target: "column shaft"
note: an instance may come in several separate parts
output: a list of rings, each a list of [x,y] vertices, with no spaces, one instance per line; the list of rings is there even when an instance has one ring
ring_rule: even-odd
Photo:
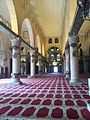
[[[69,79],[70,69],[69,65],[70,66],[69,51],[69,48],[68,48],[66,49],[65,50],[65,71],[66,79]]]
[[[41,56],[39,56],[38,59],[38,64],[39,62],[38,69],[39,73],[41,73],[43,68],[42,67],[42,63]]]
[[[20,53],[19,49],[14,49],[12,50],[13,54],[13,55],[18,55],[16,57],[14,56],[12,58],[12,62],[13,68],[12,69],[12,73],[16,73],[16,74],[20,73]]]
[[[11,75],[13,80],[17,81],[18,78],[19,80],[20,74],[20,40],[18,39],[14,39],[10,42],[12,42],[12,74]]]
[[[31,75],[30,73],[31,77],[35,75],[35,63],[34,52],[31,52],[30,58],[31,56],[30,63],[30,69]]]
[[[69,72],[69,52],[67,52],[66,55],[66,72]]]
[[[70,45],[70,68],[71,72],[70,70],[71,74],[71,78],[70,83],[75,83],[79,82],[79,77],[78,64],[77,50],[77,41],[76,36],[72,36],[72,38],[71,36],[69,41]]]

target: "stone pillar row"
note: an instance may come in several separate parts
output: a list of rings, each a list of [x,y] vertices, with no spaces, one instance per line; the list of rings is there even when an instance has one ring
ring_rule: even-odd
[[[16,82],[19,81],[20,77],[20,48],[21,42],[19,38],[17,38],[12,40],[11,39],[12,53],[12,71],[11,76],[12,78],[11,79]],[[34,50],[30,50],[30,73],[31,71],[30,77],[31,77],[35,75],[35,51]],[[42,70],[43,72],[43,65],[44,67],[41,56],[39,56],[39,60],[37,57],[39,64],[39,70],[40,74]]]
[[[12,51],[12,71],[11,76],[13,81],[18,82],[20,78],[20,48],[21,42],[19,38],[17,38],[12,40],[11,39]],[[35,72],[35,66],[34,53],[32,50],[30,53],[30,55],[31,61],[30,59],[31,63],[30,64],[31,76],[34,76]]]

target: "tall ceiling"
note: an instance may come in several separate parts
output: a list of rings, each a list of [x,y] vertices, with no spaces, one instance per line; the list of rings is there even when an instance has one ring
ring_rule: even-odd
[[[25,18],[35,19],[34,20],[34,22],[40,26],[40,29],[46,38],[51,37],[58,37],[60,40],[61,46],[59,47],[63,50],[64,50],[66,42],[68,38],[68,34],[71,28],[73,22],[76,9],[77,5],[77,0],[10,0],[8,1],[13,1],[14,3],[15,8],[16,12],[17,20],[19,28],[19,34],[20,34],[22,23]],[[7,16],[8,14],[8,10],[4,8],[6,8],[4,4],[4,2],[9,0],[1,0],[2,2],[1,8],[0,11],[0,15],[2,12],[6,19],[6,16],[9,21],[10,17],[11,16]],[[12,19],[13,25],[15,22],[15,20],[12,14]],[[11,7],[10,10],[12,11]],[[4,6],[3,8],[2,7],[3,6]],[[10,5],[9,6],[10,8]],[[2,11],[3,10],[5,11]]]
[[[67,25],[66,24],[67,22],[68,26],[69,27],[71,27],[74,17],[76,9],[77,4],[77,0],[72,0],[74,1],[70,0],[30,0],[30,3],[33,7],[33,9],[39,23],[43,30],[45,35],[48,37],[52,36],[59,37],[63,35],[61,34],[63,34],[65,30],[64,30]],[[67,29],[69,30],[71,29]]]
[[[65,12],[66,6],[66,0],[52,0],[54,1],[50,0],[33,0],[29,3],[31,3],[35,9],[35,12],[37,16],[37,21],[38,19],[39,23],[43,30],[46,36],[52,37],[53,36],[61,36],[62,32],[64,26],[63,23],[65,20],[65,14],[66,10]]]
[[[62,50],[63,51],[64,51],[65,45],[68,38],[68,34],[71,28],[73,22],[76,9],[77,5],[77,0],[72,0],[74,1],[70,0],[30,0],[30,5],[32,6],[35,16],[36,17],[38,22],[44,33],[44,34],[47,38],[50,37],[58,37],[60,40],[61,46],[60,46]]]

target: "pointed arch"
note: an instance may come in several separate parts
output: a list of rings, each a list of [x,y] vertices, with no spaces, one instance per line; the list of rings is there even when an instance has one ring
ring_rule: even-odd
[[[6,3],[9,11],[10,17],[10,21],[12,30],[17,33],[18,33],[18,26],[16,13],[15,8],[13,1],[14,0],[6,0]]]
[[[30,45],[34,47],[34,36],[32,26],[30,20],[27,18],[25,18],[22,24],[21,33],[21,34],[26,41],[30,43]]]
[[[15,8],[13,1],[14,0],[0,0],[0,17],[1,19],[4,23],[5,24],[9,26],[10,28],[11,26],[11,28],[14,32],[18,33],[18,29],[17,18]]]

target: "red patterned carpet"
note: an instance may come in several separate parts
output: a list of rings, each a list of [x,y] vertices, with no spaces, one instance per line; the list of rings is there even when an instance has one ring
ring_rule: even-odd
[[[27,83],[29,83],[29,85],[5,85],[0,87],[0,120],[36,120],[40,119],[41,120],[54,120],[58,119],[61,120],[90,120],[90,113],[89,109],[90,97],[88,94],[88,87],[86,82],[85,82],[78,86],[70,86],[68,83],[68,81],[64,80],[63,76],[59,76],[52,75],[48,76],[44,76],[40,78],[39,76],[38,78],[26,79],[26,84]],[[25,80],[23,80],[24,81],[25,83]]]

